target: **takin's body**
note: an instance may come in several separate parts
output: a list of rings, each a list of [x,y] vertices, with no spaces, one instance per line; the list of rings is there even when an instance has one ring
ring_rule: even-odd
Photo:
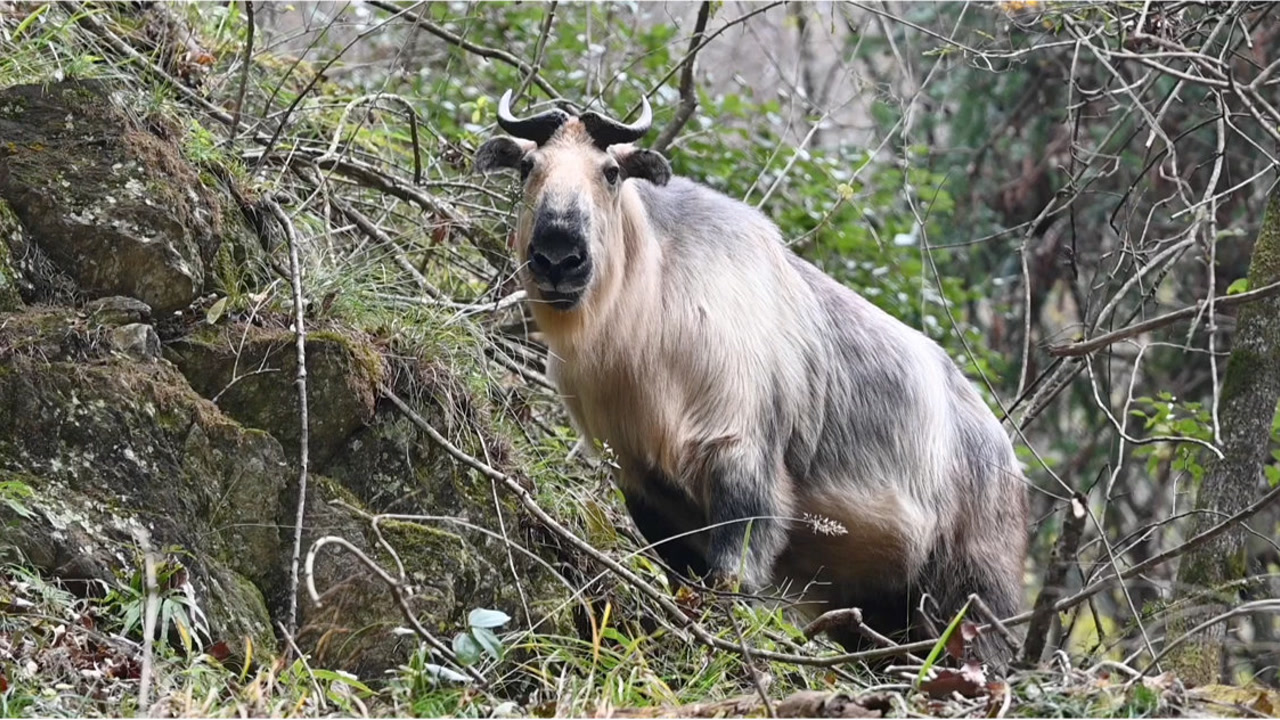
[[[582,434],[609,443],[621,466],[618,480],[636,524],[672,569],[700,574],[733,568],[748,590],[803,591],[806,614],[855,605],[873,629],[903,635],[922,592],[929,593],[946,621],[975,592],[1002,618],[1019,609],[1025,548],[1026,490],[1011,444],[1000,425],[964,376],[935,342],[895,319],[786,249],[775,224],[754,209],[689,180],[674,178],[664,186],[630,180],[617,191],[622,221],[612,234],[626,252],[611,251],[598,300],[577,314],[535,303],[535,317],[550,346],[549,371]],[[719,524],[726,526],[663,543],[668,537]],[[835,636],[846,647],[861,646],[854,632]],[[742,547],[744,518],[753,518],[746,555]]]
[[[617,477],[636,525],[675,571],[726,580],[736,576],[747,592],[783,592],[797,599],[808,614],[856,605],[872,629],[912,637],[920,601],[944,622],[975,592],[1001,617],[1018,610],[1025,548],[1026,490],[1011,445],[994,416],[941,348],[785,249],[777,227],[759,212],[706,187],[675,177],[661,154],[631,146],[649,130],[653,113],[644,99],[640,119],[628,125],[589,111],[575,117],[559,108],[521,119],[510,114],[510,90],[499,100],[498,121],[513,137],[493,137],[476,150],[479,170],[519,169],[525,189],[513,246],[536,321],[550,348],[549,371],[581,433],[611,445],[622,467]],[[835,635],[847,648],[859,647],[859,634],[848,628]],[[997,660],[998,644],[987,643],[985,659]]]

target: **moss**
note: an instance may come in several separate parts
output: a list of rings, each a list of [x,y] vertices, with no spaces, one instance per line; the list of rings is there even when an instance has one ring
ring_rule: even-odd
[[[1273,191],[1264,214],[1264,220],[1254,247],[1248,275],[1250,288],[1259,288],[1280,280],[1280,192]]]
[[[11,314],[0,334],[0,467],[23,476],[37,492],[31,503],[38,516],[4,538],[46,572],[69,581],[111,580],[132,558],[133,528],[147,526],[157,546],[176,545],[190,551],[198,598],[215,632],[233,641],[247,632],[261,648],[273,643],[260,589],[280,576],[285,553],[276,527],[280,492],[288,480],[281,446],[266,433],[243,429],[194,392],[176,369],[165,363],[134,362],[105,352],[96,353],[85,321],[72,311],[45,309]]]
[[[0,174],[0,196],[9,202],[36,244],[56,268],[70,276],[87,296],[124,295],[144,300],[161,313],[186,307],[203,288],[205,264],[215,252],[220,209],[173,146],[144,131],[111,101],[108,86],[92,81],[66,81],[44,85],[19,85],[0,90],[0,104],[20,98],[26,103],[22,115],[8,123],[13,146],[5,152],[5,172]],[[86,156],[85,146],[95,150]]]
[[[1280,299],[1271,298],[1244,305],[1239,314],[1235,338],[1221,392],[1222,456],[1209,458],[1196,500],[1197,515],[1191,533],[1201,533],[1221,517],[1238,512],[1255,500],[1256,478],[1262,474],[1280,393]],[[1243,527],[1235,528],[1188,552],[1178,570],[1177,585],[1193,593],[1209,591],[1208,601],[1170,622],[1167,636],[1181,635],[1208,617],[1237,602],[1242,580],[1249,576],[1245,552],[1247,535]],[[1169,661],[1191,685],[1214,682],[1219,675],[1224,629],[1220,623],[1179,646],[1169,655]],[[1255,244],[1248,274],[1251,287],[1258,288],[1280,281],[1280,187],[1273,187]]]
[[[361,500],[344,485],[330,477],[322,475],[309,476],[309,481],[322,495],[326,501],[339,500],[354,507],[362,507]]]
[[[459,535],[422,524],[392,520],[379,523],[383,536],[396,550],[410,575],[418,575],[420,579],[454,576],[467,564],[469,554],[473,551]],[[390,562],[392,558],[384,557],[384,561]]]
[[[199,393],[208,398],[218,398],[219,408],[244,425],[268,431],[284,445],[290,456],[297,456],[301,438],[295,377],[297,362],[294,334],[287,330],[240,325],[207,327],[170,344],[165,352]],[[306,344],[307,363],[310,449],[314,469],[323,472],[326,462],[347,438],[373,417],[378,383],[383,373],[381,357],[360,333],[333,331],[310,333]]]
[[[206,238],[201,249],[203,259],[208,263],[216,250],[216,240],[222,231],[222,210],[213,193],[202,183],[193,167],[184,160],[176,147],[149,132],[130,130],[123,133],[122,139],[129,155],[138,161],[145,174],[145,184],[155,199],[165,204],[174,214],[179,224],[192,229],[201,228]]]
[[[218,637],[210,638],[215,642],[225,642],[231,655],[230,663],[242,663],[245,655],[246,640],[252,643],[254,656],[258,662],[270,659],[278,649],[270,615],[263,594],[257,585],[234,571],[215,566],[209,572],[211,585],[204,597],[207,605],[206,614],[212,619],[220,619],[220,631]]]
[[[364,337],[358,337],[352,331],[342,332],[331,330],[320,330],[307,333],[307,342],[329,342],[344,348],[354,362],[354,368],[359,374],[364,385],[371,389],[375,389],[385,380],[386,370],[383,355]]]

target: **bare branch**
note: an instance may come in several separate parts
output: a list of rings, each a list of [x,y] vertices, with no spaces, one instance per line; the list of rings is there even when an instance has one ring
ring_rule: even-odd
[[[234,147],[242,117],[244,101],[245,100],[249,77],[252,66],[253,49],[255,32],[255,24],[253,0],[244,0],[243,4],[247,15],[246,39],[237,99],[230,129],[230,145]]]
[[[404,618],[414,630],[432,649],[471,677],[481,688],[487,685],[486,679],[473,667],[461,663],[451,649],[421,624],[409,605],[404,585],[391,575],[363,551],[346,539],[338,536],[325,536],[315,540],[309,548],[305,562],[307,587],[312,600],[317,606],[322,606],[322,599],[314,584],[314,562],[319,550],[329,544],[337,545],[353,555],[390,588]]]
[[[704,0],[700,5],[689,47],[683,61],[679,88],[681,100],[673,119],[663,130],[653,144],[652,149],[658,152],[665,152],[675,138],[692,116],[697,107],[697,96],[694,79],[697,51],[700,46],[710,14],[711,2]]]
[[[1218,296],[1210,301],[1200,301],[1195,305],[1158,316],[1142,322],[1113,331],[1089,340],[1070,344],[1051,346],[1047,351],[1052,355],[1060,357],[1073,357],[1084,356],[1121,341],[1174,323],[1181,320],[1193,317],[1200,313],[1210,302],[1218,307],[1229,307],[1272,297],[1280,294],[1280,283],[1275,283],[1264,287],[1233,295]]]
[[[402,14],[419,27],[449,43],[478,56],[498,60],[519,69],[523,73],[532,77],[534,82],[553,100],[560,100],[561,96],[554,87],[539,75],[536,68],[513,54],[504,50],[479,45],[464,38],[431,21],[420,13],[412,12],[412,8],[403,8],[385,0],[367,0],[367,4],[398,16]]]

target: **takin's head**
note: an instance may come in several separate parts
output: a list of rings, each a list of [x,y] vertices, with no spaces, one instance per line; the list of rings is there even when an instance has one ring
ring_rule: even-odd
[[[671,178],[671,166],[659,153],[632,146],[650,130],[652,115],[648,101],[644,99],[641,117],[629,125],[590,111],[576,117],[558,108],[526,118],[515,118],[510,111],[511,90],[506,91],[499,102],[498,125],[513,137],[498,136],[487,141],[476,151],[475,168],[483,173],[504,169],[519,170],[524,187],[524,199],[513,246],[532,295],[559,311],[568,312],[577,308],[599,282],[605,268],[617,267],[622,259],[622,190],[627,179],[642,179],[662,186]]]

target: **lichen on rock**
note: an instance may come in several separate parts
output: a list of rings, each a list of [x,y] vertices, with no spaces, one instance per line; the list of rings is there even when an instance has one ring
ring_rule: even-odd
[[[178,545],[189,553],[189,570],[216,636],[234,645],[247,634],[260,649],[275,647],[261,591],[244,592],[255,583],[274,583],[282,571],[282,543],[275,526],[281,494],[288,480],[283,450],[268,434],[243,428],[192,391],[179,372],[164,362],[137,362],[110,351],[102,337],[71,311],[45,310],[23,313],[0,334],[0,471],[21,476],[36,492],[30,503],[35,517],[23,520],[1,542],[22,552],[34,566],[66,580],[110,585],[118,574],[130,572],[134,526],[144,526],[160,545]],[[226,582],[235,575],[245,582]]]
[[[219,208],[175,146],[140,128],[116,106],[107,87],[98,81],[69,80],[45,85],[19,85],[0,90],[0,107],[10,108],[0,119],[0,192],[40,250],[88,296],[126,295],[145,301],[161,313],[186,307],[203,290],[206,264],[218,250]]]

